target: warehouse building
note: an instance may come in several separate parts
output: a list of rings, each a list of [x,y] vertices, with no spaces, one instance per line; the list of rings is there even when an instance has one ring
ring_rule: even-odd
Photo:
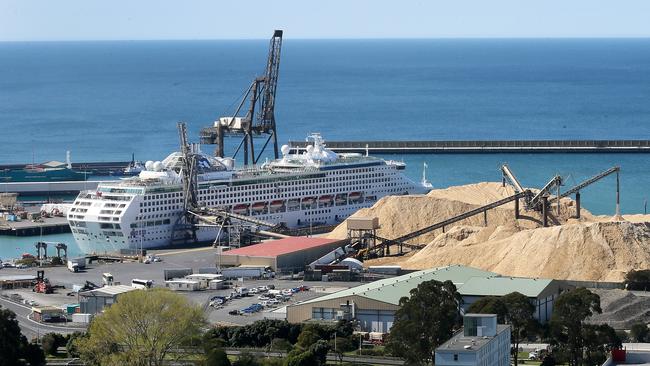
[[[102,312],[106,308],[115,303],[120,295],[138,289],[125,285],[116,285],[114,286],[106,286],[96,289],[79,293],[80,312],[86,314],[97,314]]]
[[[562,290],[559,281],[521,278],[502,277],[496,273],[459,265],[455,265],[420,271],[377,281],[323,296],[315,299],[292,305],[287,308],[287,321],[296,323],[312,320],[325,321],[343,319],[357,319],[363,331],[387,333],[394,322],[394,314],[399,308],[399,301],[402,297],[409,296],[411,290],[417,287],[420,283],[431,280],[443,282],[449,280],[455,284],[465,303],[463,310],[467,309],[471,303],[484,296],[501,296],[516,291],[524,293],[536,307],[536,314],[542,314],[540,321],[545,322],[552,311],[553,302]]]
[[[488,277],[472,277],[458,289],[463,297],[463,309],[466,310],[476,301],[483,297],[490,296],[501,297],[514,292],[518,292],[529,298],[536,308],[534,315],[536,319],[542,323],[549,321],[552,313],[554,301],[564,289],[571,288],[561,281],[546,279],[497,276],[492,276]]]
[[[296,272],[304,270],[306,266],[336,248],[344,245],[346,241],[325,238],[303,237],[289,237],[281,239],[268,241],[257,244],[222,252],[217,257],[217,267],[234,266],[257,266],[270,267],[273,271],[282,273],[289,272]]]

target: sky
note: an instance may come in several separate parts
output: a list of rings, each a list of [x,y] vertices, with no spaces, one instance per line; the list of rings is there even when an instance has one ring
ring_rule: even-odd
[[[258,0],[252,1],[228,0],[0,0],[0,41],[119,40],[235,39],[266,39],[271,29],[285,29],[285,38],[305,39],[378,38],[546,37],[650,37],[650,0],[605,1],[601,0],[424,0],[417,1],[397,0]]]

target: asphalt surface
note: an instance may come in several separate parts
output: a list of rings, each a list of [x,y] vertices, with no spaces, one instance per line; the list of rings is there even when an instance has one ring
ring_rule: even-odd
[[[75,331],[83,331],[87,328],[78,325],[74,326],[71,324],[68,325],[48,323],[41,323],[28,318],[32,311],[30,306],[19,304],[1,297],[0,298],[0,305],[4,308],[12,310],[16,314],[21,330],[22,334],[26,336],[28,340],[35,338],[39,338],[43,335],[50,332],[66,334],[72,333]]]
[[[7,290],[0,292],[5,295],[18,294],[25,299],[34,301],[39,305],[57,306],[78,303],[77,294],[71,294],[73,285],[82,285],[87,281],[102,286],[102,274],[107,272],[112,274],[116,282],[129,286],[132,279],[154,280],[154,287],[164,287],[164,269],[192,268],[196,274],[199,268],[214,268],[216,261],[216,250],[212,248],[196,248],[194,249],[154,251],[163,261],[149,264],[133,262],[113,263],[92,263],[82,272],[72,273],[65,267],[57,267],[43,268],[45,275],[52,285],[60,285],[66,288],[56,290],[54,294],[40,294],[32,292],[31,289]],[[210,323],[240,325],[248,324],[266,317],[282,318],[282,314],[268,312],[283,306],[321,296],[334,291],[358,285],[354,282],[304,282],[300,280],[288,280],[272,279],[270,280],[246,280],[242,283],[232,280],[233,286],[257,287],[263,285],[273,285],[278,289],[295,288],[303,285],[310,286],[312,290],[294,294],[289,301],[253,314],[239,315],[227,314],[232,310],[241,310],[255,303],[261,303],[257,294],[228,301],[220,309],[207,306],[213,296],[228,296],[235,289],[210,290],[187,292],[178,292],[205,310],[206,317]],[[44,331],[57,331],[63,333],[75,331],[60,325],[37,323],[26,317],[31,311],[31,307],[15,303],[2,298],[1,304],[16,312],[24,333],[29,336],[42,335]],[[0,276],[20,274],[36,275],[37,268],[22,269],[7,268],[0,270]]]

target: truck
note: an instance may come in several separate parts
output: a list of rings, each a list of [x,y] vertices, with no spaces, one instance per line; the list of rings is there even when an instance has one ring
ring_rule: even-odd
[[[221,272],[224,279],[251,278],[268,278],[274,276],[274,272],[271,271],[270,268],[262,266],[241,266],[237,267],[223,268]]]
[[[76,258],[70,259],[67,262],[67,268],[72,272],[76,273],[80,271],[81,270],[85,269],[86,265],[86,260],[85,256],[80,258]]]

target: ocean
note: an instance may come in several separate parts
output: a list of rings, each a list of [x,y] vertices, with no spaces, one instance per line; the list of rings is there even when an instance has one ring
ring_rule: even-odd
[[[321,132],[326,140],[387,139],[650,139],[650,39],[640,39],[346,40],[284,40],[275,111],[280,141],[302,140],[311,132]],[[200,128],[211,124],[218,117],[232,114],[253,77],[263,74],[269,42],[261,41],[179,41],[0,43],[0,164],[65,160],[65,150],[71,150],[73,161],[128,161],[133,152],[138,160],[161,160],[178,146],[177,121],[186,121],[191,140],[197,141]],[[525,186],[540,187],[557,172],[567,177],[567,187],[614,165],[621,165],[621,206],[623,213],[643,213],[650,183],[649,154],[453,154],[445,155],[384,155],[408,163],[407,174],[419,180],[424,162],[429,163],[428,178],[437,187],[500,179],[499,164],[508,162]],[[609,177],[583,191],[583,206],[597,214],[614,213],[615,178]],[[24,247],[31,251],[36,238],[12,239],[0,236],[0,259],[14,255]],[[72,240],[64,236],[56,240]]]

